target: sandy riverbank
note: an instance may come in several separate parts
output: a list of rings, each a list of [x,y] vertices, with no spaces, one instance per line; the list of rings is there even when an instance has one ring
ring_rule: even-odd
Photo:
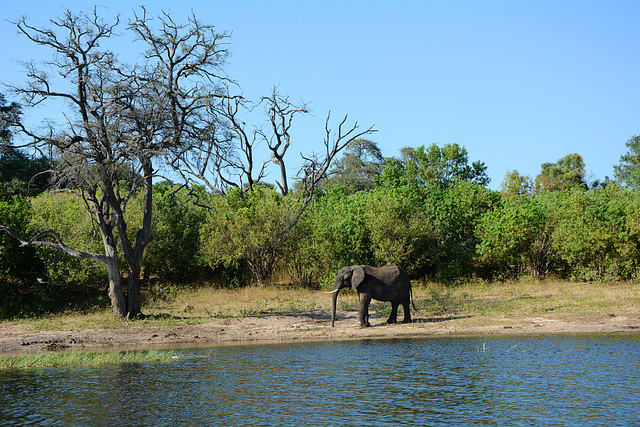
[[[195,325],[163,326],[139,326],[133,321],[117,328],[85,328],[62,330],[35,330],[27,323],[6,323],[0,326],[0,354],[28,353],[51,350],[101,350],[199,347],[239,344],[252,344],[314,340],[332,340],[421,337],[450,335],[495,334],[580,333],[617,332],[640,332],[640,316],[611,315],[586,317],[556,316],[539,317],[521,316],[457,316],[429,317],[414,315],[414,323],[387,325],[381,317],[371,318],[372,327],[363,329],[358,328],[357,312],[340,312],[335,328],[331,328],[329,311],[320,310],[295,314],[275,314],[253,317],[218,319]]]

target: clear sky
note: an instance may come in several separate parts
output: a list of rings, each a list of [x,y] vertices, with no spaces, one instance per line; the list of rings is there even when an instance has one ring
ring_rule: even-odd
[[[192,10],[200,20],[232,35],[228,75],[239,82],[246,97],[253,98],[268,94],[275,84],[294,101],[303,100],[310,103],[314,116],[300,119],[294,130],[289,163],[292,175],[298,153],[321,150],[325,119],[329,110],[336,119],[346,114],[365,128],[372,125],[379,131],[368,138],[378,143],[385,156],[396,156],[403,146],[457,143],[468,149],[470,161],[482,160],[492,181],[489,187],[497,189],[509,169],[536,177],[543,162],[554,162],[572,152],[583,156],[590,179],[613,177],[613,168],[626,151],[625,142],[640,131],[640,1],[601,0],[408,1],[344,0],[239,1],[181,1],[147,0],[151,12],[170,11],[175,21],[184,22]],[[15,26],[3,19],[0,23],[0,82],[23,82],[22,69],[14,61],[39,57],[28,41],[16,35]],[[10,21],[25,15],[36,25],[61,14],[63,5],[74,11],[86,11],[93,6],[85,1],[69,0],[58,4],[52,1],[3,1],[2,16]],[[105,13],[120,13],[123,18],[131,17],[135,1],[99,1],[107,7]]]

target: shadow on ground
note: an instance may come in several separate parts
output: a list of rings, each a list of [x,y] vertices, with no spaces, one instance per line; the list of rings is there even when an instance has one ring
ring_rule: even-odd
[[[466,319],[473,317],[471,316],[453,316],[449,317],[445,317],[423,318],[414,318],[412,323],[437,323],[455,320]]]
[[[319,323],[331,321],[331,314],[327,310],[320,309],[304,312],[276,312],[256,313],[247,317],[267,318],[284,317],[306,323],[311,322]],[[141,316],[137,320],[173,321],[198,320],[206,320],[211,318],[202,317],[182,316],[173,315],[165,313],[159,313],[151,315]],[[412,319],[412,324],[420,324],[439,323],[469,318],[472,316],[452,316],[448,317],[421,317]],[[358,313],[354,311],[339,312],[336,316],[336,322],[357,321],[358,317]],[[386,316],[381,316],[373,313],[370,318],[372,327],[387,326],[386,320]],[[396,324],[402,324],[401,320]],[[217,319],[222,319],[218,316]]]

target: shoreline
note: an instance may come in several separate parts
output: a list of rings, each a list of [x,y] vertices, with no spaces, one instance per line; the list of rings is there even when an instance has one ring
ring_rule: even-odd
[[[115,328],[77,328],[53,330],[35,330],[31,324],[22,322],[0,324],[0,357],[51,351],[118,351],[160,349],[212,348],[223,346],[370,339],[418,338],[443,337],[583,333],[640,333],[640,316],[614,315],[581,317],[561,316],[430,316],[414,316],[414,323],[386,325],[383,318],[371,316],[372,327],[359,329],[356,312],[339,312],[335,327],[331,328],[329,312],[322,309],[292,314],[271,314],[255,317],[216,319],[197,324],[170,326],[151,326],[131,322]]]

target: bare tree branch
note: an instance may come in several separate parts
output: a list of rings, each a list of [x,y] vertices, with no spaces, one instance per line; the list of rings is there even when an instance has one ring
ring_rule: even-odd
[[[308,204],[313,198],[317,187],[320,181],[328,176],[327,174],[333,160],[349,143],[365,135],[376,132],[373,125],[365,130],[360,130],[357,121],[349,128],[345,128],[348,117],[346,114],[339,124],[337,132],[334,133],[329,124],[331,115],[329,111],[325,123],[325,135],[324,139],[325,153],[324,158],[314,153],[310,155],[301,155],[305,162],[299,172],[305,189],[304,204]]]
[[[107,262],[107,256],[99,254],[74,250],[65,245],[58,234],[50,230],[37,233],[35,236],[28,240],[25,239],[12,229],[4,225],[0,225],[0,231],[5,231],[20,242],[21,247],[35,246],[36,247],[46,247],[59,250],[73,257],[98,261],[103,262]],[[36,240],[47,235],[51,236],[56,240],[54,242],[43,240]]]
[[[270,134],[265,133],[262,129],[258,130],[259,135],[266,141],[271,153],[271,161],[279,167],[281,179],[275,183],[280,187],[281,194],[286,195],[289,191],[287,173],[284,160],[286,152],[290,146],[291,138],[290,132],[294,116],[301,114],[307,114],[309,110],[307,102],[299,105],[295,105],[290,102],[288,96],[281,96],[274,86],[271,96],[262,98],[261,102],[266,103],[266,113],[270,124],[271,130]]]

